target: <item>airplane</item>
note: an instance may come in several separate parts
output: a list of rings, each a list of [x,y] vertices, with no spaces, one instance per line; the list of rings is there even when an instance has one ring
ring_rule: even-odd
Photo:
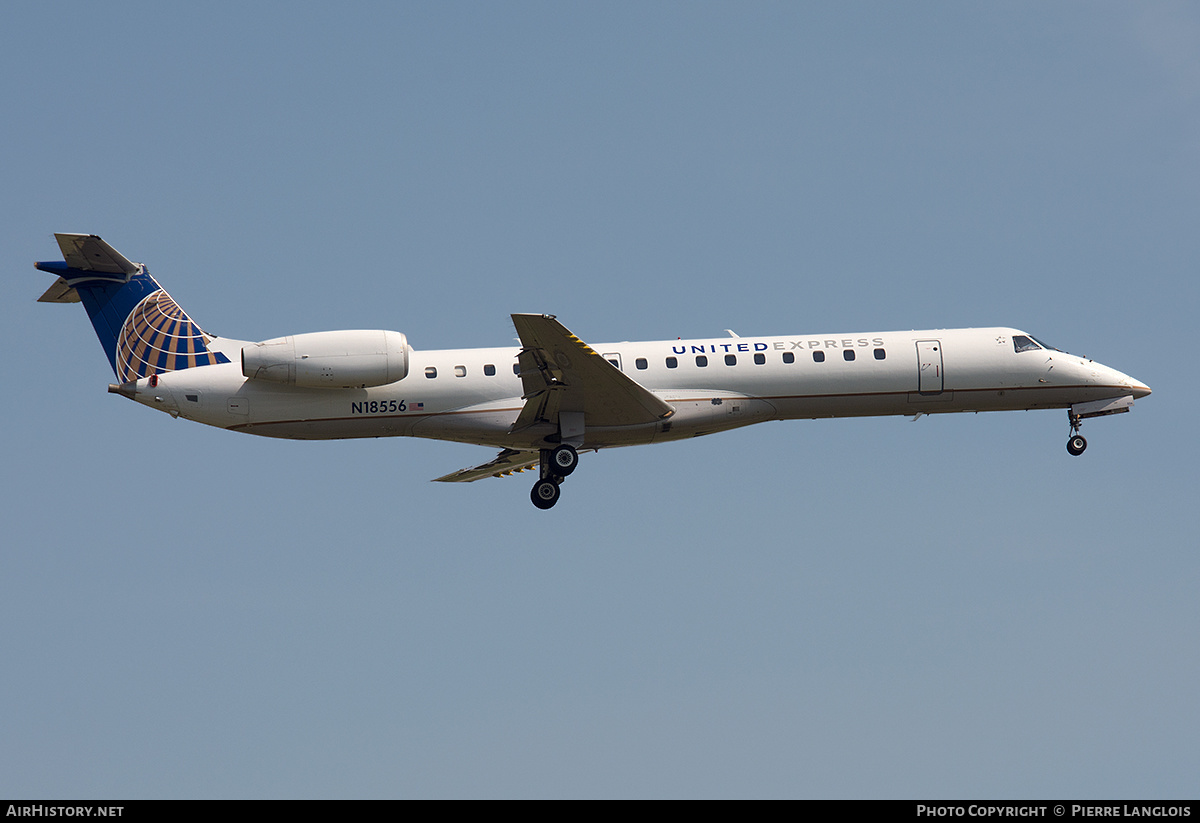
[[[588,345],[550,314],[511,314],[521,346],[417,351],[401,332],[382,330],[314,331],[261,341],[232,340],[207,333],[160,287],[143,264],[132,262],[96,235],[57,233],[64,261],[34,263],[36,268],[58,277],[38,302],[83,303],[118,380],[108,391],[169,414],[231,431],[299,440],[407,436],[471,443],[501,449],[492,461],[435,478],[443,482],[466,482],[536,469],[531,500],[541,510],[557,504],[562,482],[577,469],[580,452],[692,438],[771,420],[898,415],[1066,408],[1070,427],[1067,452],[1078,457],[1088,444],[1079,432],[1083,419],[1130,412],[1135,399],[1150,395],[1150,387],[1112,368],[1059,350],[1014,327],[741,337],[726,329],[729,337]]]

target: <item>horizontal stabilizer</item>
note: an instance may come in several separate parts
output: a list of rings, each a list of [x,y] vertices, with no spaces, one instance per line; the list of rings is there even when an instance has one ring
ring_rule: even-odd
[[[521,451],[506,449],[498,454],[496,458],[489,462],[481,465],[465,469],[437,478],[433,482],[469,482],[491,476],[506,476],[538,466],[540,459],[540,453],[536,451]]]
[[[74,269],[102,273],[131,275],[139,272],[139,266],[126,258],[99,237],[95,235],[56,233],[55,236],[67,264]]]
[[[64,257],[64,261],[35,262],[36,269],[59,276],[59,280],[38,302],[78,302],[78,298],[73,299],[68,291],[59,288],[60,284],[70,289],[86,283],[110,283],[118,285],[127,283],[144,268],[127,259],[98,236],[92,235],[55,233],[56,238]]]
[[[76,289],[69,285],[63,277],[59,277],[38,300],[38,302],[49,303],[79,303],[81,299]]]

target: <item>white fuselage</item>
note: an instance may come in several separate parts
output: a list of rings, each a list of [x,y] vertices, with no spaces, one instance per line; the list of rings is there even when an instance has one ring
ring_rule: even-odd
[[[1139,381],[1099,363],[1046,347],[1016,352],[1012,337],[1026,334],[1010,327],[851,334],[809,335],[613,343],[592,346],[608,361],[675,409],[669,418],[637,426],[586,427],[581,448],[599,448],[667,441],[720,431],[766,420],[1053,408],[1119,396],[1145,396],[1150,390]],[[370,388],[302,388],[243,377],[240,361],[242,342],[217,338],[209,346],[226,354],[232,362],[181,370],[139,380],[134,399],[161,410],[213,426],[267,436],[302,439],[414,436],[517,449],[546,448],[545,431],[510,432],[524,404],[521,378],[514,371],[519,348],[409,350],[408,375],[394,383]]]

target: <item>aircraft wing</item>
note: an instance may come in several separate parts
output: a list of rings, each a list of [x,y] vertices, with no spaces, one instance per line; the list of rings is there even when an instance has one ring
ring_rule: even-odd
[[[540,459],[540,454],[536,451],[520,451],[509,449],[505,449],[498,454],[496,458],[489,462],[478,466],[463,469],[435,479],[435,482],[469,482],[491,476],[506,476],[516,472],[522,472],[530,468],[538,466]]]
[[[583,414],[583,425],[597,427],[645,424],[667,418],[674,413],[673,407],[620,371],[550,315],[512,314],[512,319],[523,345],[518,358],[524,394],[525,404],[512,429],[517,432],[539,424],[551,424],[557,431],[560,413]]]

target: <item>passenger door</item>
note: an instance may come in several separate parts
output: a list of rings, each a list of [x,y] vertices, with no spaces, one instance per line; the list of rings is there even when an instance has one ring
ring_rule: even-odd
[[[944,387],[943,359],[940,341],[936,340],[925,340],[916,342],[918,352],[919,372],[919,393],[923,395],[933,395],[940,394]]]

